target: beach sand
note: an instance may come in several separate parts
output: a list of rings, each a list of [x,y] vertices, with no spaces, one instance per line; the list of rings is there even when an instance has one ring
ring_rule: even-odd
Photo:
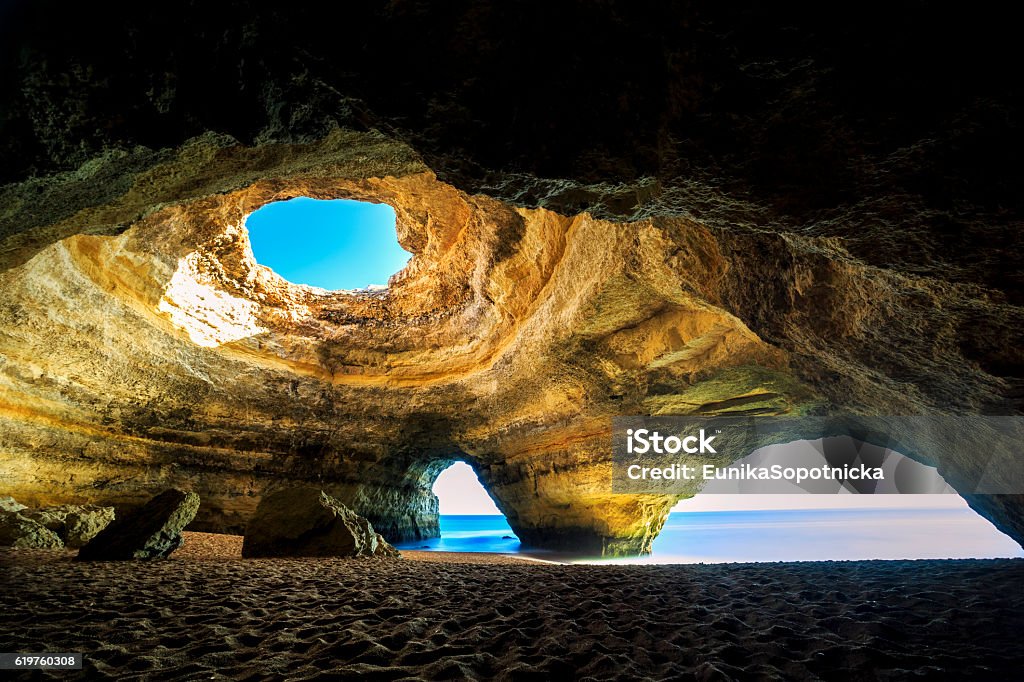
[[[88,679],[501,679],[511,680],[630,679],[963,679],[1018,679],[1024,660],[1024,560],[903,561],[654,566],[593,566],[544,564],[507,556],[403,551],[404,561],[319,559],[243,560],[240,538],[188,532],[185,546],[168,560],[145,563],[74,563],[71,552],[0,550],[3,578],[0,652],[85,652],[85,670],[24,674],[25,678]]]

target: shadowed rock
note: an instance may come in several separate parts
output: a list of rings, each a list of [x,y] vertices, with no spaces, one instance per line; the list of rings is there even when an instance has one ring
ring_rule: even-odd
[[[246,530],[242,553],[244,557],[282,557],[286,556],[345,557],[365,557],[398,558],[400,554],[376,532],[370,522],[321,490],[303,487],[282,490],[264,497]]]
[[[84,546],[78,554],[77,560],[104,560],[153,559],[167,557],[183,543],[181,532],[194,518],[201,502],[197,494],[171,489],[156,496],[141,508],[117,514],[116,519]]]
[[[5,511],[0,511],[0,546],[20,548],[45,549],[59,549],[64,545],[58,535],[38,522],[15,512]]]
[[[55,507],[22,511],[21,515],[37,522],[57,534],[67,547],[76,548],[82,547],[113,521],[115,514],[114,507],[67,505]]]

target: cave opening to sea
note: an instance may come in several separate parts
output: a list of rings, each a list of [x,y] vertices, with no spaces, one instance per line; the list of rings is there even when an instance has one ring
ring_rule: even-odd
[[[586,547],[541,548],[520,540],[469,459],[436,459],[422,469],[422,479],[437,499],[439,536],[413,539],[396,544],[399,549],[513,554],[555,562],[668,564],[943,559],[1024,558],[1024,549],[973,508],[935,468],[896,451],[844,436],[811,440],[800,440],[762,447],[718,471],[731,471],[745,467],[800,466],[808,469],[848,461],[885,469],[882,481],[822,480],[796,485],[791,481],[745,481],[726,476],[708,482],[697,494],[677,501],[657,529],[648,555],[598,556]]]
[[[343,199],[321,200],[305,196],[267,204],[250,214],[245,222],[256,263],[267,267],[289,282],[334,291],[343,290],[384,289],[391,277],[406,265],[411,256],[398,242],[395,210],[387,204]]]
[[[925,559],[1024,558],[1024,549],[968,505],[967,500],[951,487],[935,467],[924,464],[894,450],[866,444],[848,437],[796,441],[761,448],[720,471],[741,471],[743,467],[802,466],[809,468],[845,461],[857,461],[885,469],[884,482],[861,481],[842,483],[822,480],[797,486],[790,481],[747,481],[726,477],[708,482],[699,493],[675,504],[654,542],[650,556],[613,560],[617,563],[721,563]]]
[[[438,475],[431,489],[438,500],[440,537],[399,546],[409,549],[414,548],[458,552],[492,552],[509,553],[521,551],[520,542],[504,516],[470,464],[464,461],[453,461]]]

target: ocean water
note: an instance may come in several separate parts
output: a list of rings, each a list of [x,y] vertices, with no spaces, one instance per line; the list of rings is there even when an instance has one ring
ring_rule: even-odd
[[[1024,551],[1011,539],[997,530],[992,524],[969,509],[841,509],[672,512],[660,536],[654,541],[652,556],[633,559],[597,560],[523,548],[503,516],[440,516],[441,538],[398,545],[400,549],[420,549],[437,551],[510,553],[560,561],[616,563],[707,563],[889,559],[1024,557]]]
[[[441,537],[396,545],[400,549],[418,549],[454,552],[477,552],[518,553],[525,551],[503,515],[442,515],[440,517]]]

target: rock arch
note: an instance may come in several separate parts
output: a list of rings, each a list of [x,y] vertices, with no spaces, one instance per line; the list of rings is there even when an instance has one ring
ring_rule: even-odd
[[[756,251],[736,250],[734,234],[676,217],[624,223],[509,206],[496,200],[468,196],[424,173],[361,179],[350,166],[337,165],[328,179],[303,172],[155,210],[118,236],[79,234],[54,243],[0,276],[10,299],[0,313],[5,328],[21,330],[3,338],[6,382],[5,446],[16,466],[6,491],[36,501],[114,501],[148,496],[153,487],[191,481],[207,502],[199,520],[207,528],[237,530],[267,481],[282,477],[321,480],[349,493],[340,495],[395,541],[437,532],[425,478],[437,453],[453,445],[477,461],[481,476],[526,544],[615,554],[647,551],[674,498],[617,496],[609,493],[610,417],[618,414],[797,415],[839,408],[829,383],[814,386],[782,345],[769,343],[742,321],[749,291],[743,273],[768,250],[786,248],[796,288],[827,280],[838,305],[859,313],[836,318],[826,333],[871,338],[873,318],[897,299],[880,273],[828,258],[822,243],[766,238]],[[254,266],[240,221],[255,205],[294,195],[386,199],[399,213],[399,235],[415,257],[386,292],[313,293]],[[935,439],[921,454],[954,472],[970,463]],[[879,386],[874,399],[892,411],[921,408],[913,397]],[[1016,528],[987,497],[972,502],[1014,533]],[[867,380],[867,371],[848,364],[848,383]],[[68,229],[93,232],[84,222]]]
[[[594,62],[634,75],[644,86],[609,98],[601,68],[584,75],[592,87],[542,98],[508,87],[524,76],[512,61],[491,79],[466,79],[459,48],[420,42],[452,33],[412,9],[383,16],[362,8],[367,31],[403,37],[448,65],[445,75],[411,72],[389,52],[370,60],[343,41],[309,28],[329,24],[302,12],[250,17],[256,30],[237,31],[237,17],[196,8],[138,8],[91,34],[73,11],[27,8],[4,26],[5,58],[19,63],[3,76],[0,214],[0,492],[30,502],[138,502],[168,484],[191,487],[205,499],[199,520],[208,529],[237,530],[272,480],[313,480],[350,489],[385,526],[389,507],[413,509],[388,532],[415,532],[422,497],[406,484],[413,454],[451,443],[474,457],[522,538],[541,545],[577,544],[611,553],[644,549],[672,499],[609,496],[608,419],[618,414],[1021,414],[1022,332],[1018,129],[1011,126],[1016,78],[976,79],[975,72],[1015,63],[1009,55],[958,71],[909,69],[899,57],[908,41],[899,21],[878,25],[878,64],[891,57],[890,89],[876,92],[873,66],[834,61],[855,51],[857,26],[815,24],[816,16],[750,15],[710,6],[699,21],[682,8],[619,15],[614,36],[600,15],[592,19]],[[385,295],[317,297],[257,272],[249,261],[240,220],[263,202],[295,196],[384,200],[396,208],[400,241],[415,257]],[[1024,495],[976,495],[971,504],[1017,540],[1024,539]],[[788,36],[795,25],[808,41],[754,41],[752,54],[723,53],[717,26],[736,24],[762,35]],[[606,45],[662,25],[687,26],[671,43],[639,43],[609,64]],[[938,442],[918,450],[953,480],[973,466],[970,455]],[[188,13],[190,50],[161,49],[162,27]],[[169,80],[164,58],[173,52],[194,76],[192,91]],[[945,64],[946,46],[927,43],[918,64]],[[245,60],[251,39],[285,60]],[[846,92],[878,117],[847,116]],[[501,3],[476,9],[503,27]],[[418,95],[394,100],[394,77]],[[962,16],[932,17],[962,31]],[[943,93],[921,105],[914,94]]]

